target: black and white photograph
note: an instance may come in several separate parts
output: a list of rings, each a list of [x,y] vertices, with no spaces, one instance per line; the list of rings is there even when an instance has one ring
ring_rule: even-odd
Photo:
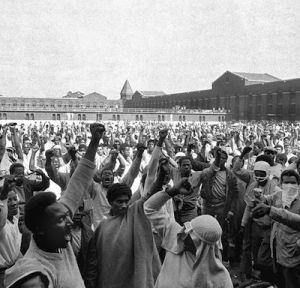
[[[300,0],[166,0],[162,1],[132,0],[1,0],[0,6],[0,288],[300,288]]]

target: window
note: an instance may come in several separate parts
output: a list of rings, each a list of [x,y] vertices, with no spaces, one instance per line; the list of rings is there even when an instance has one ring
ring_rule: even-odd
[[[0,120],[2,120],[2,113],[0,113]]]
[[[30,120],[34,120],[34,114],[32,112],[30,115]]]
[[[57,120],[61,120],[60,114],[57,114]]]
[[[180,114],[179,118],[179,121],[182,121],[182,116]]]
[[[117,121],[120,121],[120,115],[117,115]]]
[[[113,119],[115,122],[116,118],[116,115],[113,114]]]
[[[82,116],[82,120],[85,121],[86,121],[86,115],[84,113]]]
[[[102,114],[97,114],[96,119],[98,120],[96,121],[101,121],[102,119]]]
[[[62,106],[61,102],[58,102],[58,107],[60,108]]]
[[[203,121],[207,121],[206,120],[205,116],[202,117]]]
[[[218,121],[221,122],[221,116],[218,116]]]
[[[136,115],[136,121],[139,121],[139,115]]]
[[[52,120],[56,120],[56,114],[52,114]]]
[[[158,121],[161,121],[161,115],[158,115]]]
[[[26,113],[25,118],[25,120],[29,120],[29,115],[30,114]]]
[[[182,120],[185,121],[185,116],[182,116]]]
[[[5,113],[3,113],[3,120],[7,120],[7,114]]]
[[[81,114],[78,114],[77,116],[77,120],[81,121]]]
[[[166,116],[162,115],[162,121],[165,121],[165,117]]]

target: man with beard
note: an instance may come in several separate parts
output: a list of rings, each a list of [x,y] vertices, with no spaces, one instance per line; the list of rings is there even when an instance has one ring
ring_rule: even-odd
[[[100,140],[105,130],[103,124],[92,124],[90,129],[92,135],[90,143],[83,159],[81,160],[72,176],[64,195],[57,201],[55,194],[48,192],[40,193],[30,199],[26,205],[25,210],[25,225],[30,229],[33,234],[29,248],[24,258],[36,258],[45,269],[50,282],[50,287],[59,288],[57,287],[72,288],[83,288],[84,286],[76,260],[75,256],[70,243],[71,237],[71,233],[72,217],[79,206],[86,190],[91,184],[93,178],[95,166],[94,161],[97,148]]]
[[[119,183],[115,183],[107,190],[107,199],[111,207],[110,213],[109,217],[101,222],[95,232],[89,246],[88,260],[87,267],[84,279],[87,288],[107,288],[111,287],[118,288],[153,288],[157,276],[160,268],[160,262],[153,238],[151,225],[145,215],[143,209],[144,197],[130,204],[130,200],[132,195],[131,189],[125,184]]]

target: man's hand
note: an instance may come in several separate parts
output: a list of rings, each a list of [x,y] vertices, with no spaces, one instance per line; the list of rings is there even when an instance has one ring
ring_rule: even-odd
[[[142,157],[142,156],[144,152],[147,148],[143,143],[138,143],[136,146],[137,151],[137,155],[140,157]]]
[[[10,191],[15,184],[15,180],[13,175],[6,175],[5,178],[3,186],[1,190],[0,191],[0,200],[4,200],[7,199],[9,191]]]
[[[244,147],[244,148],[241,154],[240,158],[242,158],[249,153],[252,149],[251,147]]]
[[[45,153],[46,159],[48,160],[52,159],[50,158],[54,156],[54,154],[52,150],[47,150]]]
[[[174,186],[173,188],[177,190],[180,194],[184,195],[188,195],[192,192],[191,185],[188,181],[188,178],[184,177],[185,178],[180,179]]]
[[[92,140],[97,141],[97,143],[99,142],[103,135],[105,131],[105,126],[103,124],[97,123],[95,123],[90,125],[90,129],[92,137]]]
[[[38,148],[40,147],[36,145],[32,147],[32,151],[34,154],[38,152],[40,148]]]
[[[164,129],[160,131],[159,132],[159,138],[165,139],[168,135],[168,129]]]
[[[254,218],[259,218],[264,216],[265,215],[269,214],[271,207],[272,206],[269,206],[264,203],[260,203],[252,210],[252,214]]]

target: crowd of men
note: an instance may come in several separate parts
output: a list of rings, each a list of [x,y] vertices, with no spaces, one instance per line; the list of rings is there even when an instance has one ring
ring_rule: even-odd
[[[280,122],[231,123],[135,122],[106,122],[90,124],[86,123],[33,121],[24,123],[2,123],[0,137],[0,287],[15,288],[42,287],[69,288],[196,288],[265,287],[300,288],[300,150],[299,125],[295,123]]]

